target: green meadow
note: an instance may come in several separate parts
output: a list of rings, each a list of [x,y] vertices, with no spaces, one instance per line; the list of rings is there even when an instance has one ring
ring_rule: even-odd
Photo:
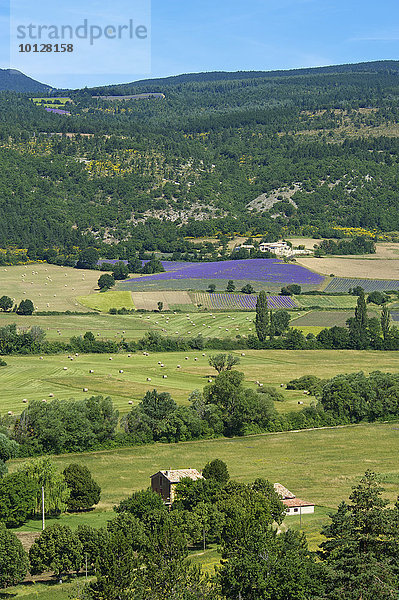
[[[111,396],[117,408],[122,412],[129,411],[129,402],[137,403],[148,390],[156,388],[160,391],[168,391],[178,403],[187,403],[189,394],[195,389],[202,389],[217,373],[208,365],[208,358],[216,351],[189,351],[191,352],[149,353],[149,357],[140,352],[108,355],[84,354],[69,359],[67,354],[45,356],[6,356],[7,367],[1,368],[1,413],[11,411],[18,415],[26,405],[23,400],[51,400],[50,394],[59,399],[82,398],[93,395]],[[322,378],[330,377],[340,373],[362,370],[367,373],[376,370],[397,371],[398,359],[396,352],[316,350],[300,351],[268,350],[248,350],[244,352],[234,351],[241,361],[238,368],[245,373],[247,385],[256,388],[256,382],[279,387],[292,379],[305,374],[313,374]],[[290,391],[282,389],[286,402],[275,403],[279,412],[299,409],[298,400],[307,404],[312,400],[299,391]]]

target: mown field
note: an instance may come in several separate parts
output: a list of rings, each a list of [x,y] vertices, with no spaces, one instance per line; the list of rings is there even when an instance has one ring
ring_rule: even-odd
[[[29,265],[6,267],[0,267],[1,295],[7,295],[19,302],[27,298],[31,299],[36,309],[42,311],[88,311],[77,300],[77,296],[93,293],[97,286],[99,272],[95,271],[74,269],[69,267],[60,267],[43,263],[35,263]]]
[[[307,308],[317,306],[321,308],[342,309],[351,309],[355,307],[357,301],[357,297],[351,295],[339,296],[316,295],[312,295],[306,296],[301,295],[299,296],[294,296],[300,307]]]
[[[202,389],[216,373],[208,364],[208,358],[215,351],[199,352],[181,353],[151,353],[146,357],[142,353],[113,355],[81,355],[70,360],[66,355],[44,356],[42,361],[39,356],[7,357],[8,366],[1,369],[1,413],[12,411],[18,415],[26,405],[23,400],[43,399],[50,400],[50,394],[59,399],[80,398],[100,394],[111,397],[120,411],[125,412],[129,410],[129,401],[138,402],[148,390],[156,388],[160,391],[168,391],[177,402],[186,404],[189,394],[195,389]],[[241,352],[234,352],[240,359],[239,369],[245,373],[248,386],[256,388],[256,382],[278,386],[304,374],[313,374],[323,378],[342,373],[362,370],[367,373],[376,370],[397,372],[398,358],[396,352],[360,351],[336,351],[332,350],[314,351],[262,351],[246,350],[243,357]],[[298,401],[310,402],[311,398],[298,391],[283,390],[287,402],[275,404],[278,410],[287,411],[300,408]]]
[[[399,427],[395,423],[383,424],[368,424],[327,429],[268,434],[228,439],[224,438],[175,444],[158,444],[98,452],[52,457],[60,471],[71,462],[81,462],[87,466],[102,488],[100,505],[90,514],[63,515],[59,520],[75,527],[83,520],[97,525],[112,516],[112,507],[134,491],[148,487],[151,475],[160,469],[189,467],[201,469],[209,461],[217,457],[227,462],[231,477],[238,481],[248,483],[259,477],[264,477],[273,482],[280,482],[301,498],[312,501],[317,505],[315,516],[303,517],[305,532],[307,520],[311,522],[321,516],[324,521],[327,510],[336,508],[341,499],[347,499],[351,488],[366,469],[371,469],[383,475],[383,481],[387,496],[393,502],[399,494],[399,465],[396,457],[399,446]],[[40,530],[41,523],[30,522],[24,526],[20,530]],[[287,517],[286,525],[296,524],[296,517]],[[21,461],[12,461],[10,470],[14,470]]]

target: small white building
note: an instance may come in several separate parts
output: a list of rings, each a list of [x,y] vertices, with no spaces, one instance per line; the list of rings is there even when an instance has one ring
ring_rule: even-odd
[[[259,245],[260,252],[270,252],[278,256],[285,257],[289,257],[293,256],[293,250],[286,242],[281,241],[277,242],[269,243],[264,242]]]
[[[277,493],[280,497],[282,501],[286,508],[286,512],[287,516],[299,514],[300,515],[306,514],[310,514],[314,513],[315,504],[302,500],[296,497],[296,496],[280,483],[275,483],[274,488]]]

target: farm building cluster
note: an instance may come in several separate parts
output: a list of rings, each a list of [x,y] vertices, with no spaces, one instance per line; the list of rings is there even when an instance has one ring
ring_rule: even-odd
[[[171,506],[175,498],[176,492],[176,485],[186,478],[193,480],[203,479],[202,475],[197,469],[189,468],[183,469],[172,469],[159,471],[151,476],[151,489],[156,493],[160,495],[167,506]],[[280,497],[286,509],[286,515],[305,514],[309,514],[314,513],[315,504],[302,500],[297,497],[280,483],[275,483],[274,488],[276,492]]]

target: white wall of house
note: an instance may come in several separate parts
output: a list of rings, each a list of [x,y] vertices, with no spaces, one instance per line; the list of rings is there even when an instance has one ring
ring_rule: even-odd
[[[287,516],[292,515],[297,515],[302,514],[302,515],[306,514],[310,514],[314,513],[314,505],[310,505],[312,506],[298,507],[291,507],[287,508],[286,512]]]

